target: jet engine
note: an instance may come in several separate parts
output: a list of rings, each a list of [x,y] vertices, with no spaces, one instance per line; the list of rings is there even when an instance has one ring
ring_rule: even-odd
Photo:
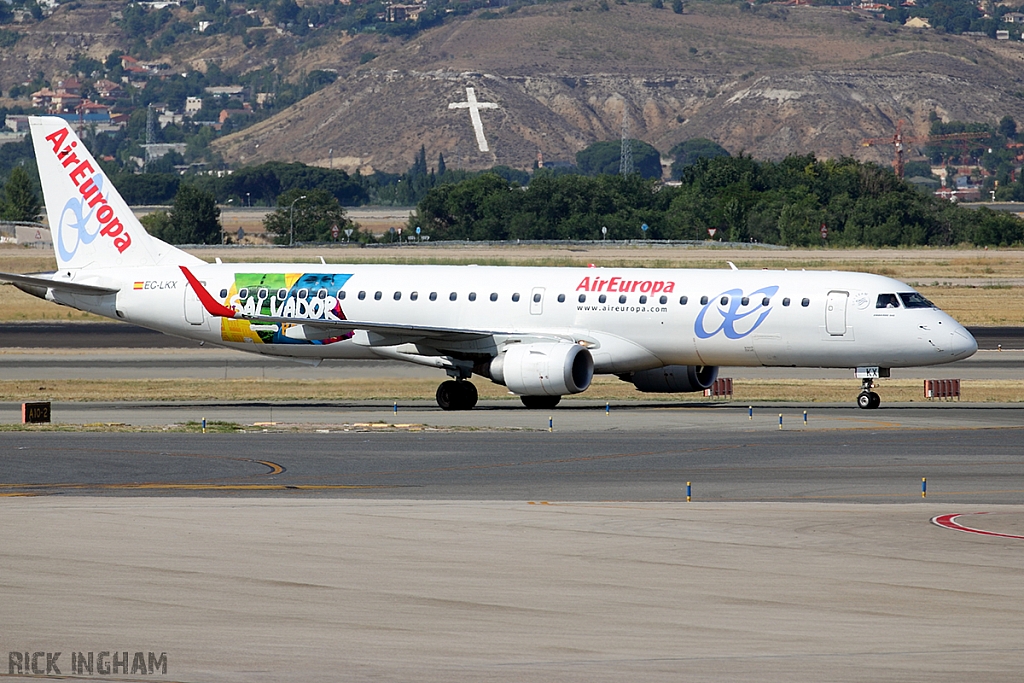
[[[516,394],[528,396],[556,396],[579,393],[589,388],[594,372],[594,361],[589,351],[581,345],[567,342],[511,344],[505,352],[492,359],[489,366],[489,375],[492,380],[507,387]]]
[[[702,391],[711,387],[718,374],[718,366],[691,366],[670,365],[659,368],[651,369],[620,376],[624,380],[632,382],[641,392],[661,393],[677,393]]]

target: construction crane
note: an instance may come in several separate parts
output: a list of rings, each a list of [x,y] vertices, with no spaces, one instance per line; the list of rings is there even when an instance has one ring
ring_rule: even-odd
[[[897,129],[893,136],[869,138],[862,141],[862,146],[867,147],[883,144],[892,144],[895,152],[893,166],[897,176],[902,179],[904,175],[904,161],[903,157],[905,145],[918,143],[935,144],[943,142],[958,141],[963,143],[963,156],[966,156],[967,141],[991,137],[991,134],[986,132],[962,133],[922,136],[903,136],[902,127],[904,122],[901,118],[897,123]]]

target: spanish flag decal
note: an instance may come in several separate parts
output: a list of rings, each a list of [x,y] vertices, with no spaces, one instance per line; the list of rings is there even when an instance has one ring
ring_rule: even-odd
[[[143,289],[144,286],[144,282],[140,281],[136,281],[138,282],[134,282],[134,290],[139,290]]]

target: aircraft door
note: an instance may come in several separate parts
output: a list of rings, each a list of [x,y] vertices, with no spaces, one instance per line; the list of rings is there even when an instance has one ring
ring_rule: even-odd
[[[545,288],[541,287],[536,287],[531,291],[530,308],[530,313],[533,315],[541,315],[543,310],[543,301]]]
[[[825,316],[826,328],[827,333],[832,336],[841,336],[845,335],[847,329],[846,314],[847,304],[849,293],[844,291],[832,291],[827,295]]]
[[[196,293],[190,285],[185,286],[184,303],[184,315],[186,322],[192,325],[203,325],[205,321],[203,307]]]

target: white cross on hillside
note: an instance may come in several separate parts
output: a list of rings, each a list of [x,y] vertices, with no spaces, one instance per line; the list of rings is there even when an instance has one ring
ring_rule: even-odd
[[[483,131],[482,122],[479,111],[481,109],[496,109],[499,105],[495,103],[483,102],[478,102],[475,93],[475,89],[471,87],[466,87],[467,101],[449,104],[449,109],[469,109],[472,123],[480,152],[489,152],[488,144]]]

